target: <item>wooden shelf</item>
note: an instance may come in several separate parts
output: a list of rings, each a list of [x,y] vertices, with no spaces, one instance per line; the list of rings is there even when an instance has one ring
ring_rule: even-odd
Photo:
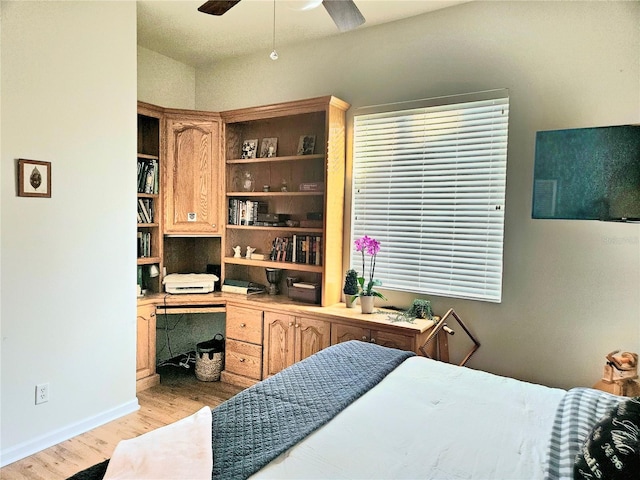
[[[159,160],[159,156],[157,155],[146,154],[142,153],[138,153],[136,158],[140,158],[154,160]]]
[[[144,257],[142,258],[137,258],[137,264],[140,265],[144,265],[157,264],[161,262],[161,258],[159,257]]]
[[[137,226],[139,228],[155,228],[159,227],[159,224],[157,223],[138,223]]]
[[[324,191],[298,192],[294,192],[290,191],[286,192],[282,192],[278,191],[274,192],[267,192],[259,191],[247,192],[243,191],[239,192],[230,192],[225,193],[229,197],[288,197],[311,196],[324,196]]]
[[[289,262],[280,262],[265,260],[253,260],[240,257],[241,258],[231,257],[226,257],[222,260],[226,263],[230,264],[250,266],[270,268],[277,268],[281,269],[320,273],[322,272],[322,266]]]
[[[243,225],[230,225],[230,224],[226,226],[227,229],[248,230],[261,230],[271,232],[273,232],[276,237],[278,232],[284,232],[307,233],[323,233],[323,229],[321,228],[296,227],[280,226],[265,226]]]
[[[139,197],[137,198],[145,198],[158,199],[160,195],[156,194],[151,194],[138,192],[137,196]]]
[[[274,162],[299,161],[319,159],[324,159],[325,155],[323,154],[311,154],[309,155],[303,155],[287,156],[264,158],[240,159],[229,159],[225,162],[228,164],[256,164]]]

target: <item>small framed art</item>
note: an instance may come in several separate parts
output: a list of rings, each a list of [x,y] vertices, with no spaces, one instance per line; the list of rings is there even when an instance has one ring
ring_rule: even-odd
[[[304,135],[300,136],[297,153],[297,155],[310,155],[314,153],[315,141],[316,138],[315,135]]]
[[[269,158],[277,156],[277,146],[278,138],[263,138],[262,141],[260,151],[260,158]]]
[[[256,139],[243,140],[241,159],[251,159],[256,158],[256,153],[258,145],[258,140]]]
[[[36,197],[51,198],[51,162],[22,159],[18,159],[18,196],[29,197]]]

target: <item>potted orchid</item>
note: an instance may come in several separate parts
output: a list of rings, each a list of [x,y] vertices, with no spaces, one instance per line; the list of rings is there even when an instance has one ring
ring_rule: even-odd
[[[374,278],[376,257],[380,249],[380,242],[366,235],[354,241],[355,250],[362,253],[362,276],[357,278],[360,286],[360,291],[354,296],[360,298],[361,309],[362,313],[372,313],[375,296],[376,297],[387,300],[382,294],[374,289],[374,287],[382,285],[382,282]],[[371,255],[369,276],[367,281],[365,274],[365,253]]]

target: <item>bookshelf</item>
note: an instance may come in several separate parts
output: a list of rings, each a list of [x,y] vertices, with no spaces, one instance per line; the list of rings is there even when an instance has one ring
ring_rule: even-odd
[[[162,227],[161,174],[161,134],[163,111],[155,106],[138,102],[137,123],[138,134],[137,141],[138,148],[137,159],[138,168],[137,189],[137,206],[138,210],[137,227],[137,249],[138,283],[142,283],[142,287],[151,292],[161,292],[161,275],[153,278],[150,274],[150,269],[154,265],[158,268],[158,272],[162,272],[162,258],[163,246]]]
[[[222,277],[266,284],[265,268],[279,268],[283,270],[281,292],[286,293],[286,277],[294,277],[301,281],[319,284],[322,288],[321,305],[328,305],[339,302],[343,280],[342,263],[345,157],[345,117],[349,104],[335,97],[327,96],[305,100],[223,112],[225,164],[224,174],[226,221],[221,254]],[[246,251],[248,246],[257,250],[247,259]],[[233,248],[239,246],[241,252],[238,258]],[[265,141],[272,149],[262,148]]]

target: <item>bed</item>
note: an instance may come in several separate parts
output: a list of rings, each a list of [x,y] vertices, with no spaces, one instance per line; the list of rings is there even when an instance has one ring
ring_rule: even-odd
[[[240,393],[211,411],[206,409],[205,440],[207,453],[210,430],[212,448],[203,478],[224,479],[417,479],[501,479],[574,478],[574,464],[592,435],[595,426],[614,411],[628,405],[627,399],[590,389],[578,388],[567,391],[506,378],[417,356],[411,353],[357,341],[351,341],[333,346]],[[158,456],[159,437],[145,441],[144,436],[126,442],[137,442],[133,461],[110,478],[144,478],[138,466],[155,462]],[[102,478],[106,463],[72,476],[73,480]],[[163,467],[164,478],[183,478],[176,458],[169,462],[178,470],[172,474]],[[196,454],[182,460],[190,466],[200,461]],[[638,458],[640,468],[640,448],[636,448],[628,464]],[[631,443],[637,447],[640,439],[637,429]],[[588,455],[584,474],[594,464]],[[630,418],[640,420],[640,407]],[[185,438],[195,438],[192,432],[185,431]],[[177,438],[175,430],[168,433],[170,439]],[[116,464],[119,445],[111,461]]]

